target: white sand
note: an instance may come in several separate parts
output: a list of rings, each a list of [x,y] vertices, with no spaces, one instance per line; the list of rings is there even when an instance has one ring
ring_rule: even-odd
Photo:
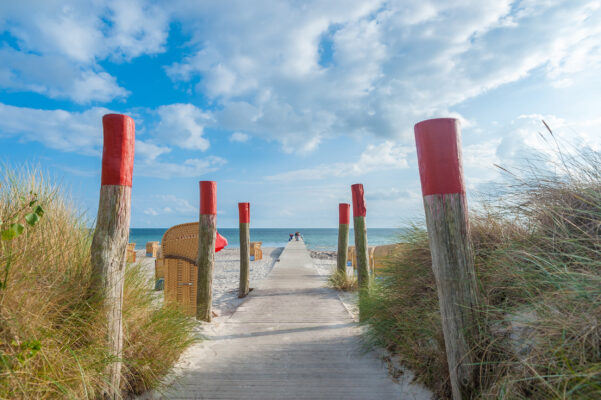
[[[240,263],[239,252],[239,248],[226,248],[216,254],[213,281],[213,311],[221,317],[231,315],[244,299],[239,299],[238,295]],[[250,288],[255,287],[257,283],[269,274],[277,261],[279,256],[283,250],[283,247],[279,248],[262,248],[264,259],[250,262]],[[142,263],[146,268],[150,277],[154,277],[155,262],[155,258],[150,257],[146,257],[144,250],[136,250],[137,261]]]

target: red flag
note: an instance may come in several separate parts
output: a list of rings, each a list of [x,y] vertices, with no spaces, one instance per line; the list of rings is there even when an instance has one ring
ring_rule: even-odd
[[[219,234],[217,231],[216,233],[215,252],[219,252],[220,251],[228,245],[227,239]]]

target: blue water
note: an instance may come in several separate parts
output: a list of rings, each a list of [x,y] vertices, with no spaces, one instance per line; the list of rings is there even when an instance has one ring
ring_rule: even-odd
[[[251,241],[262,241],[262,247],[283,247],[287,242],[290,234],[299,231],[302,235],[308,248],[314,250],[336,250],[338,237],[338,229],[316,228],[295,229],[277,228],[250,228]],[[147,241],[161,241],[163,235],[167,229],[159,228],[134,228],[130,230],[130,242],[136,242],[136,249],[144,249]],[[398,242],[398,237],[402,229],[368,228],[368,245],[380,245]],[[236,228],[221,228],[218,232],[228,240],[228,247],[239,247],[239,230]],[[354,232],[351,228],[349,238],[349,245],[354,245]]]

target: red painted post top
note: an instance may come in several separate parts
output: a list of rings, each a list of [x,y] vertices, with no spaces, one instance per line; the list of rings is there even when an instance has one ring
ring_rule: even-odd
[[[217,204],[216,196],[217,192],[216,187],[216,181],[199,181],[200,193],[200,214],[207,214],[216,215],[217,207],[216,202]]]
[[[239,213],[239,223],[250,223],[250,203],[246,202],[240,202],[242,203],[238,203]]]
[[[132,181],[134,158],[135,134],[135,125],[133,119],[129,116],[118,114],[107,114],[102,117],[104,136],[104,141],[102,161],[102,166],[101,185],[107,185],[132,186]]]
[[[359,216],[366,216],[366,210],[364,196],[364,190],[362,184],[355,184],[351,186],[352,192],[353,214],[354,217]]]
[[[420,176],[423,195],[465,193],[461,155],[461,137],[459,120],[452,118],[440,118],[427,120],[417,123],[414,128]]]
[[[350,222],[350,204],[346,203],[339,203],[339,224],[347,224],[347,226]]]

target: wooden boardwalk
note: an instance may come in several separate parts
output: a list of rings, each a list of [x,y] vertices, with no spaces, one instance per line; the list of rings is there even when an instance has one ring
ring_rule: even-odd
[[[188,354],[177,380],[161,398],[180,399],[424,399],[422,388],[411,385],[399,385],[390,378],[382,362],[375,353],[365,351],[360,342],[361,331],[339,299],[335,291],[325,287],[325,277],[318,274],[303,242],[291,241],[287,246],[270,275],[248,297],[232,316],[217,327],[212,336],[192,350],[193,358]]]

